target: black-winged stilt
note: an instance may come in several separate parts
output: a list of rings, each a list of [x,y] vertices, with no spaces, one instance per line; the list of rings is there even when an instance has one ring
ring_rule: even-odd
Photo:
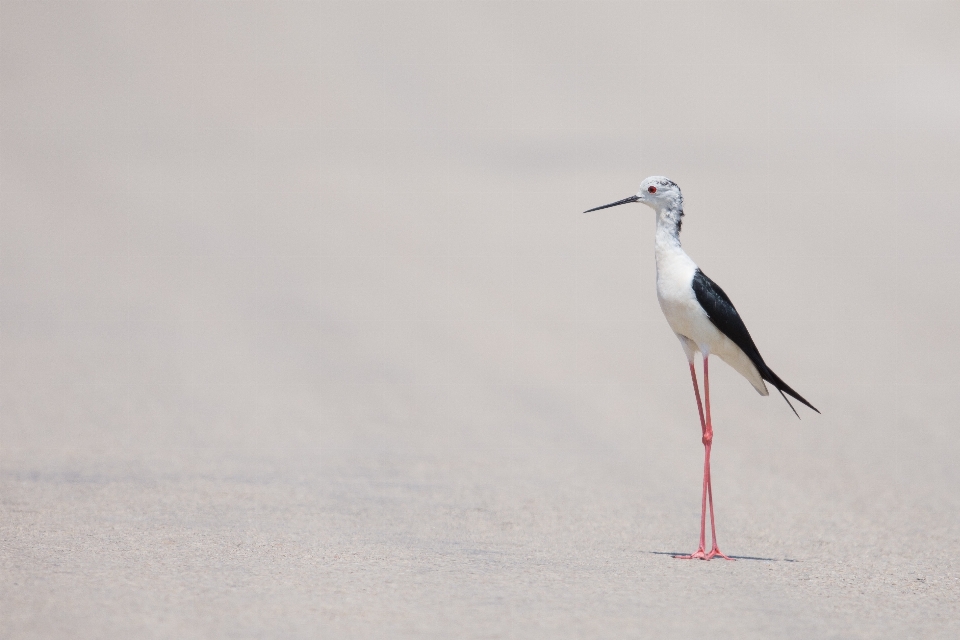
[[[796,414],[785,393],[818,413],[820,412],[784,382],[766,365],[737,311],[724,291],[703,273],[681,247],[679,237],[683,215],[683,197],[677,184],[661,176],[653,176],[644,180],[637,194],[619,201],[591,209],[586,213],[637,201],[650,207],[658,214],[655,244],[658,300],[669,325],[678,338],[688,360],[702,428],[702,442],[705,448],[700,541],[698,552],[675,557],[686,559],[709,559],[718,556],[728,559],[718,548],[715,526],[710,469],[710,457],[713,435],[710,407],[708,361],[711,354],[718,356],[746,378],[762,396],[770,395],[764,381],[770,382],[781,394]],[[699,351],[703,356],[704,400],[702,404],[694,363],[694,354]],[[705,520],[708,501],[711,521],[712,548],[708,553],[705,549]]]

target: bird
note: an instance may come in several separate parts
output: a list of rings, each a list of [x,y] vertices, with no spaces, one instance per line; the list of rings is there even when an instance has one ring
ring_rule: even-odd
[[[733,560],[719,550],[716,533],[710,467],[710,459],[713,436],[709,388],[709,359],[711,355],[717,356],[745,378],[763,396],[769,396],[766,382],[776,388],[795,414],[800,417],[787,395],[820,414],[819,410],[790,387],[766,364],[739,314],[727,294],[701,270],[682,248],[679,238],[684,214],[682,192],[676,183],[662,176],[654,176],[644,179],[636,195],[585,211],[586,213],[632,203],[642,203],[656,212],[655,254],[658,301],[668,324],[679,340],[688,362],[701,425],[704,462],[699,549],[694,553],[686,555],[676,554],[675,558],[709,560],[715,557]],[[702,356],[704,399],[702,403],[693,356],[699,352]],[[710,515],[712,547],[708,553],[705,547],[705,523],[708,502]]]

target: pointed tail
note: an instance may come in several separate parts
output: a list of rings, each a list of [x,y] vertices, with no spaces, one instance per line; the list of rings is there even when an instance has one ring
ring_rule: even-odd
[[[761,372],[763,379],[771,383],[780,393],[784,398],[787,403],[799,419],[799,414],[798,414],[786,396],[787,394],[819,414],[819,410],[796,392],[788,385],[767,366],[765,371]]]

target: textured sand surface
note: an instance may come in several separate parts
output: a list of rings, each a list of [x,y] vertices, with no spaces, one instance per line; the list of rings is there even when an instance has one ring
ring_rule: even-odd
[[[960,12],[956,3],[424,3],[4,2],[0,9],[0,632],[3,638],[436,637],[960,638],[960,373],[960,180]],[[652,212],[638,205],[583,215],[585,209],[626,197],[651,173],[676,179],[687,197],[683,246],[734,300],[770,366],[824,412],[797,420],[779,397],[763,398],[724,364],[713,366],[714,484],[721,547],[739,562],[680,562],[669,557],[697,545],[702,446],[685,360],[655,301]]]

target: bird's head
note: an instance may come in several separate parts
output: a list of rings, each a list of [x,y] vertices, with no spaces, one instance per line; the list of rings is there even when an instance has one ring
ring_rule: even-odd
[[[682,210],[683,199],[679,186],[672,181],[662,176],[650,176],[643,181],[637,194],[619,201],[591,209],[584,213],[629,203],[638,202],[646,205],[659,212],[663,210]]]

